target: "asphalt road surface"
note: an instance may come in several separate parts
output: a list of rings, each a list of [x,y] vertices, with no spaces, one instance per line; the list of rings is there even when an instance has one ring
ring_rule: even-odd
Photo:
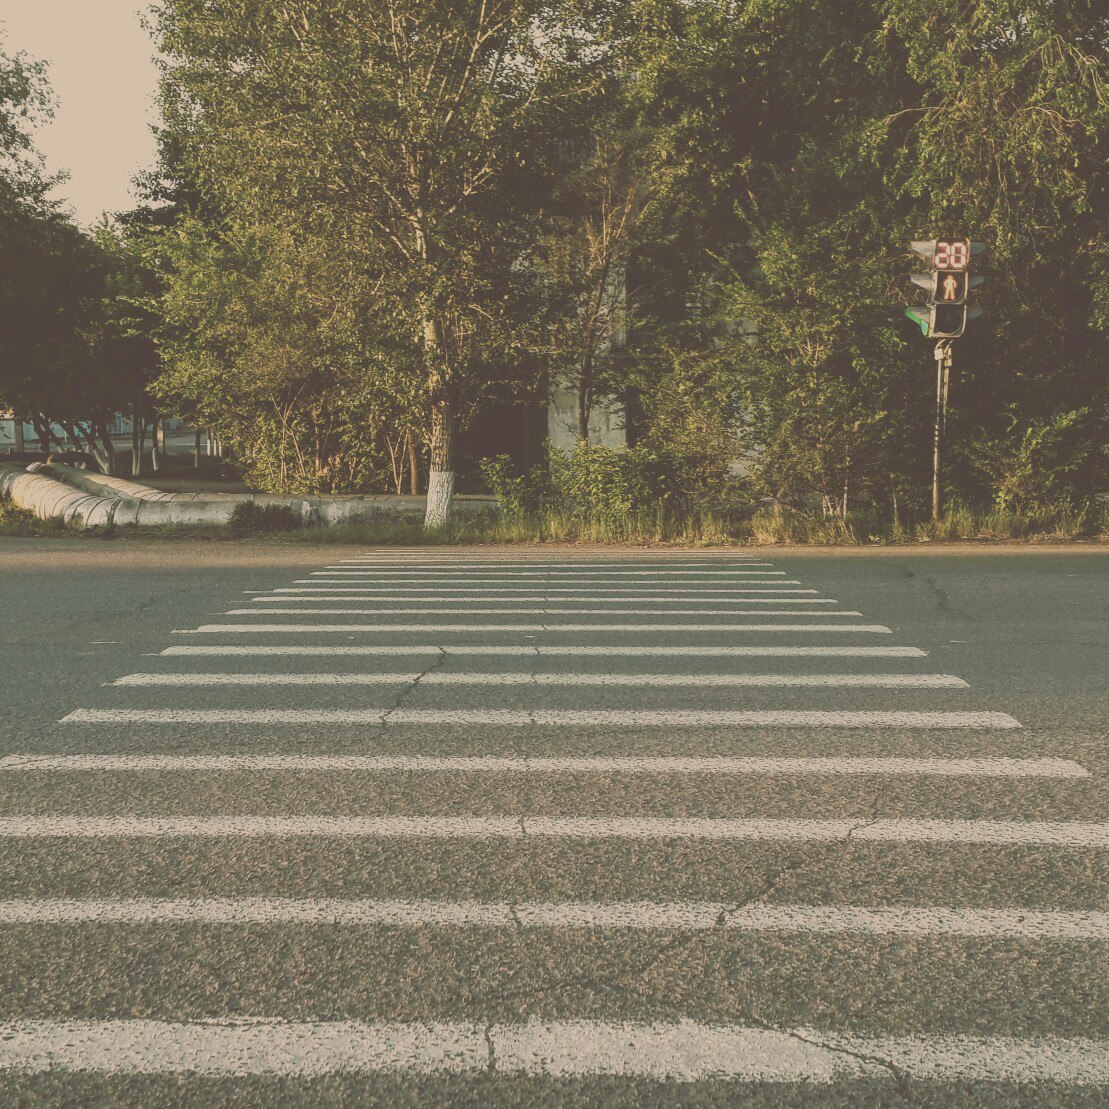
[[[835,553],[380,551],[252,545],[8,540],[0,543],[0,1100],[3,1104],[910,1105],[1103,1105],[1109,1096],[1108,723],[1109,558],[1094,549]]]

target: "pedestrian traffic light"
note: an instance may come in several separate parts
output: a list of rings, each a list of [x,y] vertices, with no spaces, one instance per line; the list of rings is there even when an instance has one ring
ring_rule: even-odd
[[[932,516],[935,521],[940,521],[942,502],[942,457],[953,357],[953,339],[963,336],[967,320],[980,315],[981,309],[967,305],[968,292],[984,280],[968,273],[972,257],[985,249],[984,244],[972,242],[969,238],[955,236],[929,241],[912,241],[911,249],[929,260],[929,273],[911,275],[912,283],[928,291],[930,303],[927,307],[908,307],[904,314],[919,325],[923,335],[937,340],[934,351],[936,363],[936,401],[933,446]]]
[[[915,241],[911,244],[913,251],[929,259],[931,273],[911,275],[912,282],[928,291],[930,303],[927,307],[911,307],[904,313],[919,325],[924,336],[940,339],[949,339],[963,336],[967,320],[980,314],[980,310],[966,307],[968,292],[985,279],[968,274],[972,257],[985,249],[984,245],[963,237],[952,237],[929,241]]]
[[[929,332],[932,337],[939,338],[949,338],[960,337],[965,329],[966,317],[966,307],[962,304],[941,303],[931,305],[931,316],[929,324]]]
[[[905,315],[920,326],[923,335],[939,339],[948,339],[963,336],[966,321],[981,314],[981,309],[969,308],[964,304],[945,304],[941,303],[923,307],[910,307],[905,310]]]

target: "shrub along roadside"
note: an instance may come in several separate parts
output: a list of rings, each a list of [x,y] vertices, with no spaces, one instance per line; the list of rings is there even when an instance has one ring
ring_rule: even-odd
[[[336,526],[301,526],[298,520],[277,519],[267,511],[245,514],[236,526],[117,528],[112,535],[122,538],[219,540],[265,538],[300,544],[410,546],[571,543],[690,546],[729,545],[784,546],[857,546],[962,541],[1064,542],[1082,540],[1109,540],[1109,509],[1074,509],[1070,504],[1025,514],[952,506],[937,525],[932,522],[894,526],[877,522],[862,512],[847,519],[815,517],[789,510],[761,509],[739,519],[704,512],[681,516],[662,510],[596,518],[580,516],[550,508],[537,515],[487,516],[461,520],[441,529],[425,530],[420,516],[375,515],[358,522]],[[79,537],[92,534],[35,518],[32,514],[0,501],[0,536],[39,537]]]
[[[9,501],[0,499],[0,536],[29,537],[53,537],[79,534],[69,529],[60,521],[39,519],[33,512],[16,506]]]

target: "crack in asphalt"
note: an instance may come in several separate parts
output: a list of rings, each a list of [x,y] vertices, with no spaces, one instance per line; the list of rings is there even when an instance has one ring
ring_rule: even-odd
[[[488,1073],[496,1073],[496,1061],[495,1046],[492,1033],[495,1026],[495,1022],[488,1022],[484,1029],[484,1035],[487,1051],[487,1056],[486,1069]]]
[[[880,1066],[888,1071],[898,1087],[898,1092],[907,1099],[911,1094],[909,1076],[891,1060],[880,1055],[849,1048],[833,1040],[826,1040],[813,1030],[805,1030],[808,1034],[797,1029],[791,1029],[770,1025],[767,1026],[791,1039],[864,1063]]]
[[[383,712],[379,721],[380,727],[388,724],[390,716],[400,710],[413,694],[422,680],[442,667],[448,656],[443,646],[437,647],[438,653],[430,664],[409,682],[401,688],[392,705]]]
[[[193,592],[193,585],[164,589],[158,588],[148,599],[140,600],[137,604],[120,611],[83,615],[58,625],[52,625],[48,631],[51,636],[65,635],[69,629],[97,626],[102,622],[133,618],[143,619],[147,611],[160,602],[181,594]],[[7,640],[7,646],[19,646],[42,641],[43,634],[41,630],[36,630],[23,637],[18,637]],[[223,585],[221,580],[217,585]]]
[[[965,618],[951,606],[949,592],[937,584],[933,578],[925,577],[921,579],[933,595],[936,601],[936,608],[941,612],[948,614],[957,619]]]

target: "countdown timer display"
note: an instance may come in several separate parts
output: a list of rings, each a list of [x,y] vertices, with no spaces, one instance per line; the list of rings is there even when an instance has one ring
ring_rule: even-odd
[[[968,268],[971,252],[971,244],[969,239],[940,239],[935,241],[935,252],[933,256],[933,266],[935,270],[951,272],[965,272]]]

